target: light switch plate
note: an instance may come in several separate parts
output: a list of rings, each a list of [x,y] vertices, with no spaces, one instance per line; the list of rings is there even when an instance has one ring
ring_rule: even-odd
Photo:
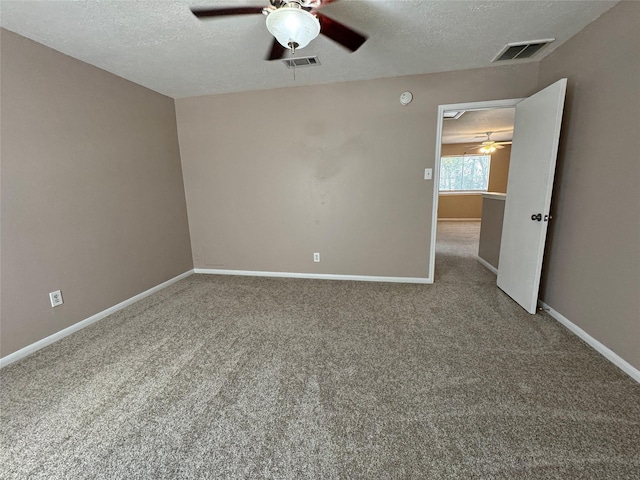
[[[431,180],[432,178],[432,169],[430,168],[425,168],[424,175],[424,179],[427,180]]]

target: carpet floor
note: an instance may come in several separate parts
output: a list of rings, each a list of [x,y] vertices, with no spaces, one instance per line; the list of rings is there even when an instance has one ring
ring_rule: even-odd
[[[427,285],[193,275],[0,371],[0,477],[4,479],[176,479],[275,478],[279,479],[544,478],[640,479],[640,386],[546,314],[529,315],[495,286],[495,276],[476,261],[478,223],[446,223],[439,226],[435,284]]]

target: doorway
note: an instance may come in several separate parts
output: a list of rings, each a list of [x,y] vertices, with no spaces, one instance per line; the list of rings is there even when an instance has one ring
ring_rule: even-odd
[[[460,232],[462,242],[479,241],[482,217],[483,191],[506,191],[510,145],[506,146],[503,142],[511,139],[515,106],[522,99],[509,99],[494,101],[444,105],[439,106],[438,117],[437,142],[434,178],[434,204],[431,242],[430,277],[435,279],[435,255],[439,222],[446,230],[447,243],[451,241],[456,232]],[[479,173],[472,178],[460,179],[457,171],[473,171]],[[480,261],[497,274],[497,269],[492,268],[492,256],[489,261]],[[491,145],[487,142],[497,142],[494,152],[489,151]],[[492,161],[496,167],[490,179]]]
[[[567,83],[567,79],[563,78],[523,100],[515,99],[492,102],[446,105],[439,106],[438,139],[442,137],[443,116],[445,111],[498,107],[516,107],[513,142],[508,177],[508,195],[505,199],[499,254],[499,265],[496,285],[532,315],[536,310],[548,224],[551,217],[550,207]],[[431,274],[433,279],[435,268],[435,242],[437,231],[437,222],[432,222],[431,255]],[[437,218],[438,198],[438,188],[434,188],[433,218]],[[436,161],[434,175],[435,183],[439,185],[440,173],[440,161]],[[441,157],[442,146],[438,140],[436,151],[437,159]]]

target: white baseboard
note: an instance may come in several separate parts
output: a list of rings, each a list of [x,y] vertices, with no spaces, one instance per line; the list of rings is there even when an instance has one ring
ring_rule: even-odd
[[[268,277],[291,278],[317,279],[330,280],[360,281],[375,282],[407,283],[428,284],[434,283],[431,278],[413,277],[366,276],[354,275],[319,274],[311,273],[276,272],[260,271],[233,270],[211,269],[206,269],[196,268],[194,273],[199,274],[230,275],[245,276]]]
[[[538,303],[540,307],[568,329],[584,341],[637,382],[640,383],[640,371],[618,355],[558,312],[539,299]]]
[[[454,222],[477,222],[481,221],[481,218],[443,218],[439,217],[438,216],[437,221]]]
[[[88,326],[93,323],[106,317],[144,298],[163,289],[176,282],[193,274],[195,270],[190,270],[124,301],[70,326],[47,337],[4,357],[0,358],[0,369],[23,358],[65,337]]]
[[[497,268],[492,265],[484,259],[479,256],[477,256],[477,258],[478,262],[491,271],[495,274],[496,274],[497,276],[498,272]]]

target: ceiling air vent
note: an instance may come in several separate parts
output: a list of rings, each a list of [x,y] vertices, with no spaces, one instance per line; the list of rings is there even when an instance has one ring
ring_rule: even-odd
[[[297,67],[318,66],[321,65],[317,56],[312,56],[308,57],[301,57],[289,58],[282,61],[289,68]]]
[[[510,43],[505,46],[492,61],[498,61],[522,59],[530,58],[545,46],[554,41],[556,39],[546,39],[542,40],[538,40],[523,42]]]

